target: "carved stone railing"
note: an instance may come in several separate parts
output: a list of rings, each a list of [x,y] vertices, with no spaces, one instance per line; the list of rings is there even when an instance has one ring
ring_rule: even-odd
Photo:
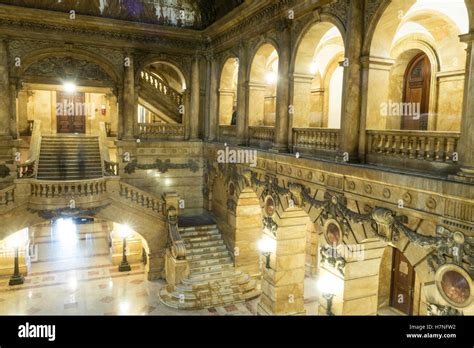
[[[118,176],[119,174],[119,164],[116,162],[105,160],[104,161],[104,175],[107,176]]]
[[[185,244],[180,235],[178,225],[178,221],[176,208],[173,207],[168,210],[168,214],[167,218],[168,224],[169,234],[171,242],[171,255],[177,260],[186,260],[186,249]]]
[[[37,167],[37,162],[39,158],[40,149],[41,141],[41,121],[37,120],[32,123],[32,131],[29,151],[28,158],[24,163],[17,163],[17,178],[21,179],[32,178],[36,177]]]
[[[405,165],[408,163],[427,163],[445,165],[453,165],[457,161],[457,157],[456,153],[460,134],[456,132],[415,131],[394,130],[367,130],[367,142],[366,146],[367,158],[368,163],[374,162],[376,163],[385,162],[388,164],[394,164]]]
[[[255,145],[257,142],[259,145],[266,144],[272,144],[274,139],[275,131],[275,127],[271,126],[251,126],[253,127],[249,127],[249,140],[252,145]]]
[[[151,73],[147,71],[142,71],[140,76],[142,81],[146,83],[149,87],[150,86],[157,92],[164,96],[175,105],[178,106],[183,105],[183,95],[161,80],[156,77]]]
[[[15,185],[11,185],[13,186],[10,186],[1,190],[0,191],[0,207],[9,205],[11,203],[15,201]]]
[[[105,179],[95,179],[94,180],[74,181],[60,181],[56,182],[48,181],[35,181],[30,183],[30,189],[31,197],[44,198],[83,197],[87,197],[105,194],[107,193],[107,184]]]
[[[28,126],[27,132],[27,136],[31,136],[33,134],[34,122],[36,121],[32,120],[27,120]]]
[[[159,213],[162,212],[163,200],[156,197],[146,192],[126,183],[120,182],[119,185],[119,194],[122,198],[127,200],[140,206],[146,208],[155,213]]]
[[[181,124],[154,123],[153,123],[139,123],[139,134],[140,138],[147,139],[167,139],[184,140],[184,126]]]
[[[219,141],[222,142],[231,142],[236,139],[237,131],[237,127],[233,125],[220,125],[219,128]]]
[[[295,152],[309,153],[313,154],[322,153],[335,152],[339,149],[340,131],[339,129],[320,128],[293,128],[293,148]]]

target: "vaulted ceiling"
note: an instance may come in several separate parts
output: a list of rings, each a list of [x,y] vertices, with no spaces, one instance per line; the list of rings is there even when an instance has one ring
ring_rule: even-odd
[[[244,0],[0,0],[0,3],[11,5],[55,11],[67,13],[73,10],[78,14],[119,19],[137,22],[197,29],[204,29],[225,15],[244,2]]]

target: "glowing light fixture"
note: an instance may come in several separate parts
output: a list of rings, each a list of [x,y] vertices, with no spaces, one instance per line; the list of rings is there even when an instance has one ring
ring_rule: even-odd
[[[123,240],[123,254],[122,261],[119,266],[119,272],[127,272],[131,270],[131,266],[129,264],[127,260],[126,251],[126,241],[128,237],[132,234],[132,232],[131,228],[127,225],[122,225],[121,224],[119,233]]]
[[[278,78],[277,73],[270,71],[271,72],[267,72],[266,76],[265,76],[267,83],[271,85],[276,83]]]
[[[269,269],[270,267],[270,255],[276,251],[276,240],[269,236],[265,234],[264,234],[262,238],[258,243],[258,247],[262,255],[266,257],[266,268]]]
[[[319,278],[318,283],[318,287],[322,295],[327,301],[326,312],[327,316],[333,316],[334,314],[332,311],[333,300],[337,293],[341,292],[341,281],[337,277],[328,275],[329,274],[324,274]]]
[[[318,68],[317,62],[313,61],[310,66],[310,72],[311,74],[315,74],[317,72]]]
[[[66,93],[72,93],[76,92],[77,88],[77,87],[74,83],[70,82],[66,82],[63,84],[63,88]]]

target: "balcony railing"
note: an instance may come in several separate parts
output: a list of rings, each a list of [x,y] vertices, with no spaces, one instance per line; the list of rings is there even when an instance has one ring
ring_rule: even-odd
[[[161,213],[163,207],[164,201],[155,196],[126,183],[120,182],[119,185],[119,196],[131,203],[137,204],[142,207],[146,208],[151,211],[155,213]]]
[[[302,153],[326,155],[334,154],[339,148],[340,129],[318,128],[293,128],[293,146],[294,152],[300,152]]]
[[[46,198],[58,198],[83,197],[94,196],[104,194],[107,192],[107,187],[105,179],[95,179],[81,182],[72,182],[64,181],[60,182],[40,181],[30,182],[31,197]]]
[[[13,185],[11,186],[10,186],[1,190],[0,191],[0,207],[8,205],[10,202],[14,202],[15,200],[15,186]]]
[[[219,141],[222,142],[231,142],[236,139],[237,134],[237,130],[236,126],[232,125],[220,125],[219,128]]]
[[[368,130],[366,140],[367,163],[374,162],[378,163],[381,161],[392,164],[423,163],[436,163],[444,165],[452,165],[456,163],[457,159],[457,151],[460,134],[456,132],[416,131],[394,130]]]
[[[181,124],[154,123],[140,123],[139,126],[140,138],[147,139],[163,139],[184,140],[184,126]]]
[[[249,141],[250,145],[255,146],[267,148],[272,146],[274,140],[275,132],[275,127],[271,126],[253,126],[249,128]]]

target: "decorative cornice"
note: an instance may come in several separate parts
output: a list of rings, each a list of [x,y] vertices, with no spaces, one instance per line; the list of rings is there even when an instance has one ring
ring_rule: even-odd
[[[155,169],[162,173],[166,173],[170,169],[189,169],[194,173],[198,171],[199,167],[198,163],[191,159],[189,159],[187,163],[180,164],[172,163],[170,159],[163,161],[160,159],[156,159],[155,163],[149,164],[140,164],[135,160],[129,163],[125,166],[124,171],[128,174],[133,174],[137,169],[142,170],[150,170]]]

